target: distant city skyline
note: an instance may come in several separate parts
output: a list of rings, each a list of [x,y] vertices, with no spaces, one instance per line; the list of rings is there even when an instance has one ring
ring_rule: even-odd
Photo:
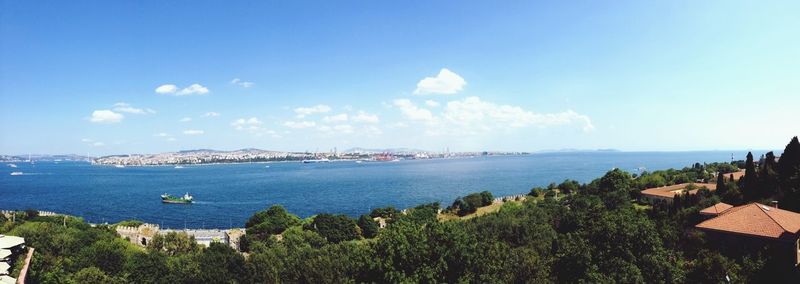
[[[535,151],[565,149],[616,149],[626,151],[661,151],[783,149],[790,138],[800,134],[800,17],[800,1],[753,3],[741,1],[585,3],[581,6],[556,3],[502,3],[471,1],[337,2],[183,2],[55,2],[47,4],[0,0],[0,154],[90,154],[160,153],[194,149],[233,150],[247,148],[294,152],[353,148],[413,148],[432,151]]]

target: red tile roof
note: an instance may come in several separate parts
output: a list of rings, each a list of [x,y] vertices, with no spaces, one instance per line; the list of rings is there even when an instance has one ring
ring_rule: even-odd
[[[679,194],[689,185],[694,183],[684,183],[680,184],[646,189],[640,192],[642,195],[663,197],[670,198],[674,198],[675,195]],[[716,184],[710,183],[697,183],[693,185],[697,188],[688,192],[694,194],[703,186],[707,187],[708,189],[712,191],[716,190]]]
[[[726,181],[729,180],[730,177],[733,176],[733,181],[737,181],[744,176],[745,172],[744,170],[742,170],[735,172],[731,173],[723,174],[723,176]]]
[[[733,208],[733,206],[725,203],[720,202],[716,204],[704,209],[700,211],[700,214],[705,215],[715,215],[713,216],[719,215],[732,208]]]
[[[755,203],[732,208],[717,217],[705,221],[697,225],[696,228],[713,231],[768,238],[774,239],[794,241],[800,236],[800,214],[756,203]]]

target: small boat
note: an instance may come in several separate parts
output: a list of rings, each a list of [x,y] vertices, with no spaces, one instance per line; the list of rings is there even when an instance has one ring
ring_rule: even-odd
[[[268,165],[266,166],[264,167],[266,168],[270,168],[270,166]]]
[[[184,167],[179,165],[174,167],[176,169],[183,169]]]
[[[175,197],[170,195],[166,193],[165,193],[160,196],[162,197],[161,198],[163,203],[178,204],[191,204],[193,199],[193,197],[187,193],[182,197]]]
[[[121,165],[117,164],[119,165],[114,165],[114,167],[119,168],[125,168],[125,166],[123,165]]]
[[[359,160],[358,160],[354,162],[358,164],[363,163],[363,161]]]
[[[13,164],[8,164],[9,167],[13,168],[17,168],[17,165],[12,163]]]
[[[14,176],[23,175],[23,172],[14,172],[10,173],[10,175]]]

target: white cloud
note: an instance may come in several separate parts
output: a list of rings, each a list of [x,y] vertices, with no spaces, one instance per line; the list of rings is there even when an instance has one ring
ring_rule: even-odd
[[[155,92],[159,94],[172,94],[176,93],[178,89],[176,85],[170,84],[165,84],[160,86],[155,89]]]
[[[180,90],[176,85],[172,84],[165,84],[160,86],[155,89],[155,92],[159,94],[170,94],[178,96],[183,96],[201,94],[205,94],[210,92],[209,89],[199,84],[196,83]]]
[[[162,133],[164,132],[160,133],[154,134],[154,136],[159,137],[167,137],[171,136],[167,133]]]
[[[93,140],[88,138],[85,138],[81,139],[81,142],[85,143],[89,143],[93,142]]]
[[[204,134],[204,131],[202,130],[185,130],[184,129],[183,134],[188,135],[200,135]]]
[[[259,130],[262,123],[259,119],[255,117],[248,118],[250,119],[241,118],[231,123],[231,127],[232,126],[237,130],[243,130],[247,129],[252,131]]]
[[[172,137],[170,137],[166,139],[167,142],[171,142],[176,141],[176,138]]]
[[[350,125],[345,124],[341,125],[337,125],[333,127],[333,131],[334,130],[342,134],[350,134],[354,132],[353,127]]]
[[[294,121],[286,121],[283,125],[290,128],[299,129],[308,128],[316,126],[316,123],[312,121],[298,121],[300,122]]]
[[[110,110],[94,110],[91,116],[90,121],[94,123],[118,123],[124,119],[124,115],[120,114],[121,113],[116,113]]]
[[[249,82],[243,81],[238,78],[234,78],[236,79],[231,80],[231,84],[234,84],[239,86],[243,88],[249,88],[253,86],[254,86],[254,84],[253,82]]]
[[[190,117],[185,117],[181,119],[180,118],[179,122],[188,122],[192,121],[192,118]]]
[[[148,108],[148,109],[135,108],[130,105],[130,104],[122,102],[113,105],[114,107],[113,111],[135,114],[153,114],[157,113],[153,110]]]
[[[91,145],[97,147],[101,147],[105,146],[105,143],[101,142],[95,142]]]
[[[331,116],[325,116],[323,119],[324,122],[328,123],[343,122],[348,121],[348,115],[344,113],[340,114]]]
[[[429,135],[476,135],[501,130],[510,130],[531,127],[542,128],[562,126],[576,126],[587,132],[592,131],[594,127],[589,117],[571,110],[555,113],[538,113],[524,109],[518,106],[497,104],[484,101],[477,97],[468,97],[464,99],[447,102],[441,112],[434,114],[429,110],[419,107],[407,99],[398,99],[393,102],[394,106],[399,109],[406,120],[391,124],[392,128],[402,128],[410,126],[405,122],[424,122],[425,132]]]
[[[486,131],[494,129],[512,128],[535,127],[543,128],[548,127],[576,124],[581,125],[584,131],[590,131],[594,129],[589,116],[579,114],[571,110],[558,113],[536,113],[525,110],[517,106],[501,105],[483,101],[477,97],[469,97],[462,100],[448,102],[444,111],[441,116],[450,126],[462,130],[466,133],[473,133]]]
[[[433,115],[429,110],[417,107],[414,103],[407,99],[397,99],[393,101],[393,105],[401,110],[402,114],[408,119],[418,121],[431,121],[434,119]]]
[[[426,100],[425,103],[426,106],[431,107],[439,107],[440,105],[440,103],[436,101],[432,100]]]
[[[427,77],[421,80],[417,83],[417,87],[414,93],[418,95],[433,94],[455,94],[461,91],[466,82],[461,76],[445,68],[442,68],[436,77]]]
[[[220,116],[220,114],[216,112],[208,112],[204,114],[203,117],[216,117]]]
[[[331,108],[329,106],[320,104],[321,105],[317,105],[310,107],[303,107],[295,108],[294,111],[296,113],[296,117],[299,118],[303,118],[306,116],[315,114],[320,113],[326,113],[331,111]]]
[[[371,124],[377,123],[380,121],[378,116],[374,114],[369,114],[363,111],[359,111],[357,115],[353,116],[351,120],[355,122],[368,123],[373,123]]]

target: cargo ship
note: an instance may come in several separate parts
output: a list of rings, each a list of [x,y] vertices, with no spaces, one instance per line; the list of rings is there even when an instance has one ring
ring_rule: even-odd
[[[161,198],[163,203],[179,204],[191,204],[192,202],[193,197],[187,193],[182,197],[175,197],[166,193],[161,195]]]

